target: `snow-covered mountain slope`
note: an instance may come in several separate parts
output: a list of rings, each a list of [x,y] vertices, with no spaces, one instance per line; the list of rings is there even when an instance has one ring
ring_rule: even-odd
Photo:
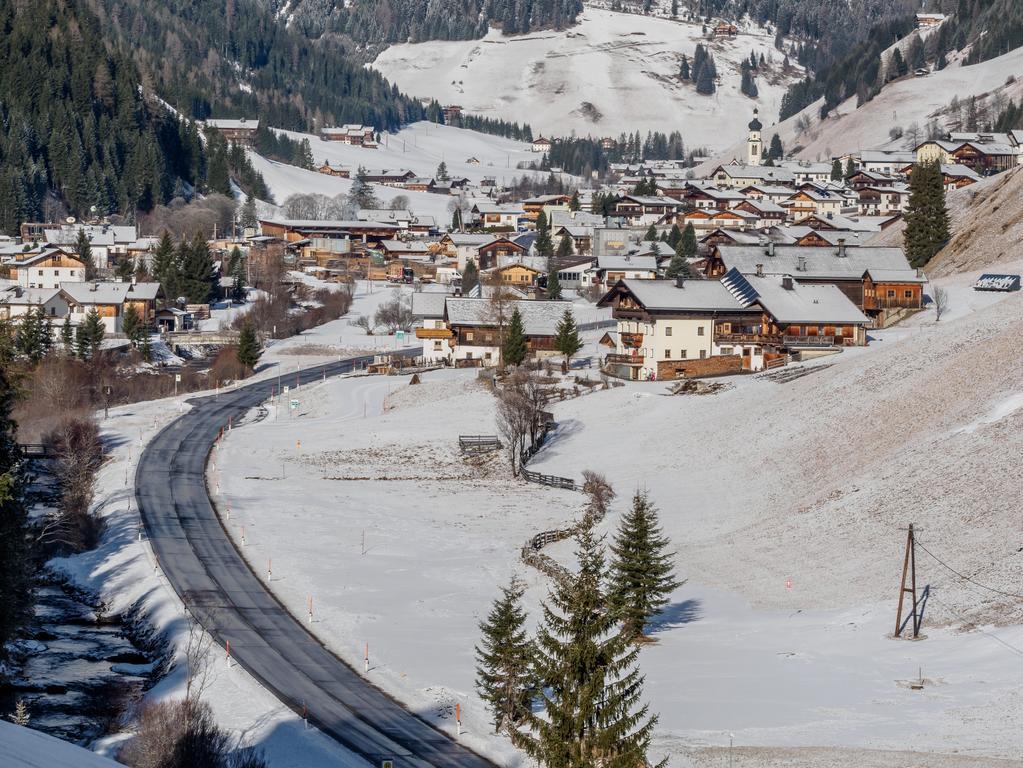
[[[987,179],[947,195],[947,205],[950,214],[953,236],[948,245],[937,254],[927,266],[926,271],[931,278],[986,268],[1018,260],[1020,256],[1018,244],[1023,241],[1023,168]],[[903,220],[881,232],[870,244],[902,246],[905,225]]]
[[[967,68],[956,64],[923,77],[909,77],[889,85],[874,99],[857,108],[855,98],[843,102],[823,122],[818,116],[821,100],[783,122],[772,125],[769,117],[763,120],[765,139],[778,132],[787,151],[802,159],[817,160],[865,149],[905,149],[927,138],[927,125],[932,119],[947,130],[960,130],[948,107],[955,97],[963,105],[973,96],[994,108],[991,118],[997,117],[997,103],[1014,98],[1018,103],[1023,95],[1023,81],[1017,78],[1023,70],[1023,47],[999,57]],[[745,155],[745,144],[737,142],[716,156],[715,161],[724,161]],[[889,133],[894,128],[900,128],[904,135],[894,140]],[[920,131],[914,135],[911,128],[915,125]]]
[[[697,43],[706,42],[699,25],[587,7],[576,26],[564,31],[505,37],[494,29],[482,40],[419,43],[391,46],[372,65],[406,93],[459,105],[471,113],[529,123],[535,133],[616,136],[622,132],[680,130],[688,145],[719,149],[744,136],[751,111],[758,106],[763,114],[777,114],[787,84],[802,73],[793,67],[787,74],[782,72],[783,55],[773,47],[773,37],[762,29],[744,28],[737,37],[709,42],[720,78],[716,94],[699,96],[692,84],[684,84],[677,78],[682,54],[691,60]],[[756,78],[760,96],[755,100],[740,93],[740,62],[754,52],[768,61],[768,73]]]
[[[29,728],[22,727],[0,720],[0,763],[7,768],[118,768],[119,764],[75,745],[65,742]]]
[[[510,183],[515,178],[535,173],[516,169],[519,163],[538,161],[541,155],[532,152],[529,144],[467,130],[420,121],[392,134],[382,134],[379,149],[370,149],[322,140],[315,135],[281,131],[295,140],[309,139],[315,164],[318,168],[325,161],[335,168],[408,170],[425,177],[435,177],[439,163],[444,162],[451,178],[466,177],[475,183],[492,176],[500,184]],[[253,165],[264,177],[278,204],[282,204],[291,194],[316,193],[332,196],[348,193],[352,181],[275,162],[250,152]],[[450,196],[377,186],[375,191],[385,204],[398,195],[403,195],[409,199],[412,210],[421,215],[434,215],[442,223],[450,220]],[[565,174],[566,183],[574,178]]]

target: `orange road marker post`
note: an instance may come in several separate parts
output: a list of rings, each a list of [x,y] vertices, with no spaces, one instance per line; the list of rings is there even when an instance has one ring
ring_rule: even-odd
[[[369,649],[368,641],[365,645],[364,660],[364,665],[365,673],[369,673]]]
[[[456,715],[457,733],[458,736],[461,736],[462,726],[461,722],[460,709],[460,703],[456,703],[455,711]]]
[[[226,648],[226,663],[228,668],[232,667],[231,661],[230,640],[228,639],[225,644]]]
[[[308,595],[308,608],[307,606],[308,613],[308,621],[310,624],[313,623],[313,599],[312,595]]]

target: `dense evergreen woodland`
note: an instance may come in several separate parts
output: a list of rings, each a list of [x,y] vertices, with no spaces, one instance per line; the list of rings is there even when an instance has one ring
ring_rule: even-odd
[[[139,93],[139,78],[132,62],[106,44],[107,37],[97,17],[78,4],[52,0],[17,3],[6,0],[0,1],[0,231],[13,232],[21,221],[64,214],[85,215],[94,206],[101,213],[145,211],[202,179],[203,151],[196,129],[176,119],[170,112],[147,104]]]
[[[543,29],[561,29],[571,25],[582,10],[582,0],[356,0],[346,3],[341,0],[263,0],[275,12],[286,8],[291,26],[311,37],[318,37],[326,33],[341,34],[357,42],[373,45],[398,42],[415,42],[438,39],[471,39],[483,37],[491,23],[500,24],[507,35]]]
[[[560,139],[553,144],[540,165],[540,169],[560,168],[573,175],[588,175],[592,172],[605,173],[610,163],[633,162],[644,160],[676,160],[691,159],[692,153],[688,151],[680,133],[676,131],[669,134],[656,132],[648,133],[645,140],[638,131],[632,134],[623,134],[609,146],[605,146],[602,139],[589,137],[581,138],[572,137]]]
[[[394,130],[404,123],[424,118],[424,109],[419,101],[404,96],[377,73],[364,68],[356,58],[356,50],[334,35],[313,40],[278,20],[265,0],[123,0],[87,0],[99,10],[110,33],[131,50],[147,85],[183,114],[193,118],[254,116],[275,127],[305,131],[324,124],[361,123]]]

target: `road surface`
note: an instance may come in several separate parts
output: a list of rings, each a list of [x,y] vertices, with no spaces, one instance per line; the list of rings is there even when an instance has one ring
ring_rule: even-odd
[[[306,710],[310,721],[356,755],[375,767],[392,758],[395,768],[426,767],[493,768],[492,763],[463,746],[404,708],[327,650],[268,591],[235,548],[215,514],[206,488],[206,461],[221,428],[269,398],[278,380],[268,379],[193,401],[195,407],[160,431],[143,452],[136,473],[136,497],[152,547],[170,583],[198,621],[224,646],[229,642],[231,658],[298,714]],[[308,369],[299,374],[303,384],[348,371],[371,358],[356,358]],[[294,374],[284,383],[295,384]]]

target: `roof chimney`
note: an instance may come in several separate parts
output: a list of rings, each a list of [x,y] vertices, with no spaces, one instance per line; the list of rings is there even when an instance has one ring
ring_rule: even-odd
[[[793,279],[789,276],[784,276],[782,279],[782,288],[786,290],[794,290]]]
[[[800,271],[806,271],[806,257],[802,255],[797,257],[797,269]]]
[[[773,240],[768,242],[767,247],[767,254],[770,258],[775,256],[775,244]]]
[[[675,284],[676,288],[683,289],[684,287],[685,278],[679,274],[675,279]]]
[[[838,251],[837,255],[844,258],[847,255],[846,250],[846,241],[844,237],[837,240]]]
[[[763,277],[764,273],[763,264],[757,264],[755,265],[756,269],[756,276],[759,277]]]

